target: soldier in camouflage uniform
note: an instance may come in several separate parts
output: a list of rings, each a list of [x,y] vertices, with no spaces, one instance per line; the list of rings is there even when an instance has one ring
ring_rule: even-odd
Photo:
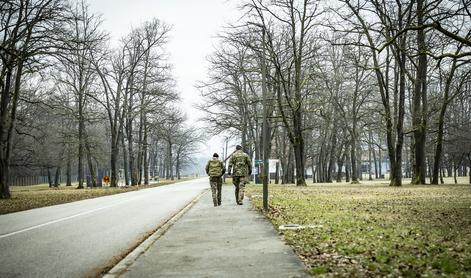
[[[222,180],[222,176],[225,172],[225,167],[222,161],[220,161],[218,157],[219,157],[217,153],[214,153],[212,159],[208,161],[205,168],[206,172],[210,178],[210,183],[212,194],[213,202],[215,207],[221,205],[221,198]]]
[[[245,186],[248,176],[250,176],[252,171],[251,159],[249,157],[246,153],[242,151],[242,147],[240,145],[236,145],[236,151],[232,155],[229,162],[228,173],[230,176],[233,172],[233,183],[235,187],[235,195],[236,201],[238,205],[242,205],[244,196]]]

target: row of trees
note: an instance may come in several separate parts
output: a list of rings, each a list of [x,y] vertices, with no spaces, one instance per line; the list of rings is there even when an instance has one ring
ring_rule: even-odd
[[[333,2],[310,0],[250,0],[243,5],[244,16],[241,23],[234,25],[221,35],[222,42],[210,58],[211,67],[206,81],[201,84],[201,92],[206,101],[199,108],[207,113],[206,120],[215,133],[228,132],[241,139],[243,146],[257,159],[263,158],[262,124],[264,116],[269,118],[270,142],[270,156],[280,159],[283,172],[282,181],[305,185],[306,170],[310,167],[314,181],[330,182],[345,177],[347,181],[359,182],[362,161],[368,160],[378,178],[385,173],[383,161],[388,160],[390,185],[401,186],[403,176],[411,177],[414,184],[425,184],[427,174],[433,184],[438,184],[440,177],[465,169],[471,162],[471,80],[470,76],[471,40],[471,3],[467,1],[412,1],[340,0]],[[263,115],[262,93],[265,75],[269,97],[267,115]]]
[[[0,174],[1,198],[10,198],[9,177],[14,174],[41,169],[47,169],[51,185],[57,185],[62,169],[66,169],[67,185],[71,185],[74,172],[78,177],[78,188],[83,188],[86,175],[94,186],[99,175],[110,174],[112,186],[117,186],[120,170],[122,168],[126,185],[148,184],[150,176],[180,177],[181,171],[190,160],[200,136],[192,129],[185,125],[185,115],[175,106],[179,98],[167,59],[166,49],[170,27],[156,19],[146,22],[123,37],[115,47],[110,47],[109,35],[102,29],[100,17],[90,11],[85,1],[69,2],[62,0],[7,0],[0,3],[0,87],[1,91],[0,116]],[[52,181],[52,173],[55,173],[56,179]],[[102,165],[100,174],[97,165]]]

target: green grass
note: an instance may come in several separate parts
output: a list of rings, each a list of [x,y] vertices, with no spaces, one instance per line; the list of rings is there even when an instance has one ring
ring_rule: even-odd
[[[109,195],[121,193],[170,184],[190,179],[184,179],[178,180],[162,180],[158,183],[153,183],[149,186],[129,187],[117,187],[113,188],[109,187],[94,188],[76,189],[77,185],[69,186],[70,187],[62,186],[55,188],[49,188],[47,184],[28,186],[14,186],[10,187],[12,197],[9,199],[0,199],[0,215],[20,211],[36,208],[60,204]]]
[[[364,182],[358,185],[334,184],[310,185],[305,187],[269,185],[269,211],[265,214],[277,229],[280,224],[315,224],[323,226],[299,230],[279,231],[305,263],[310,274],[331,277],[354,277],[399,276],[412,277],[416,276],[429,277],[445,276],[456,277],[471,277],[471,185],[407,186],[395,188],[382,184],[368,184]],[[261,185],[249,185],[248,191],[256,208],[262,209]]]

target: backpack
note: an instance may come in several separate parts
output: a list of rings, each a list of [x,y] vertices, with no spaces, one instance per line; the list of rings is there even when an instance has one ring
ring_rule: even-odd
[[[209,170],[208,172],[210,177],[218,177],[222,175],[222,166],[220,161],[216,159],[213,159],[209,161]]]

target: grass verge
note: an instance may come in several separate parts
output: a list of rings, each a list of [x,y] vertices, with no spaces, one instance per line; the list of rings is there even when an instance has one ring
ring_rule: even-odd
[[[94,188],[76,189],[76,185],[67,187],[65,186],[61,186],[57,188],[49,188],[48,185],[20,186],[12,186],[11,188],[12,197],[9,199],[0,199],[0,215],[20,211],[65,203],[121,193],[160,186],[187,180],[190,179],[182,179],[180,180],[162,180],[158,183],[154,183],[147,186],[131,187],[117,187],[113,188],[109,187]]]
[[[269,209],[265,214],[272,222],[276,229],[283,224],[319,225],[312,228],[279,231],[304,262],[310,274],[328,277],[375,277],[379,276],[434,277],[440,276],[455,277],[471,277],[471,199],[471,185],[409,186],[395,188],[385,185],[364,183],[359,185],[336,184],[311,185],[304,187],[269,185]],[[262,190],[260,185],[249,185],[248,191],[256,208],[262,210]]]

